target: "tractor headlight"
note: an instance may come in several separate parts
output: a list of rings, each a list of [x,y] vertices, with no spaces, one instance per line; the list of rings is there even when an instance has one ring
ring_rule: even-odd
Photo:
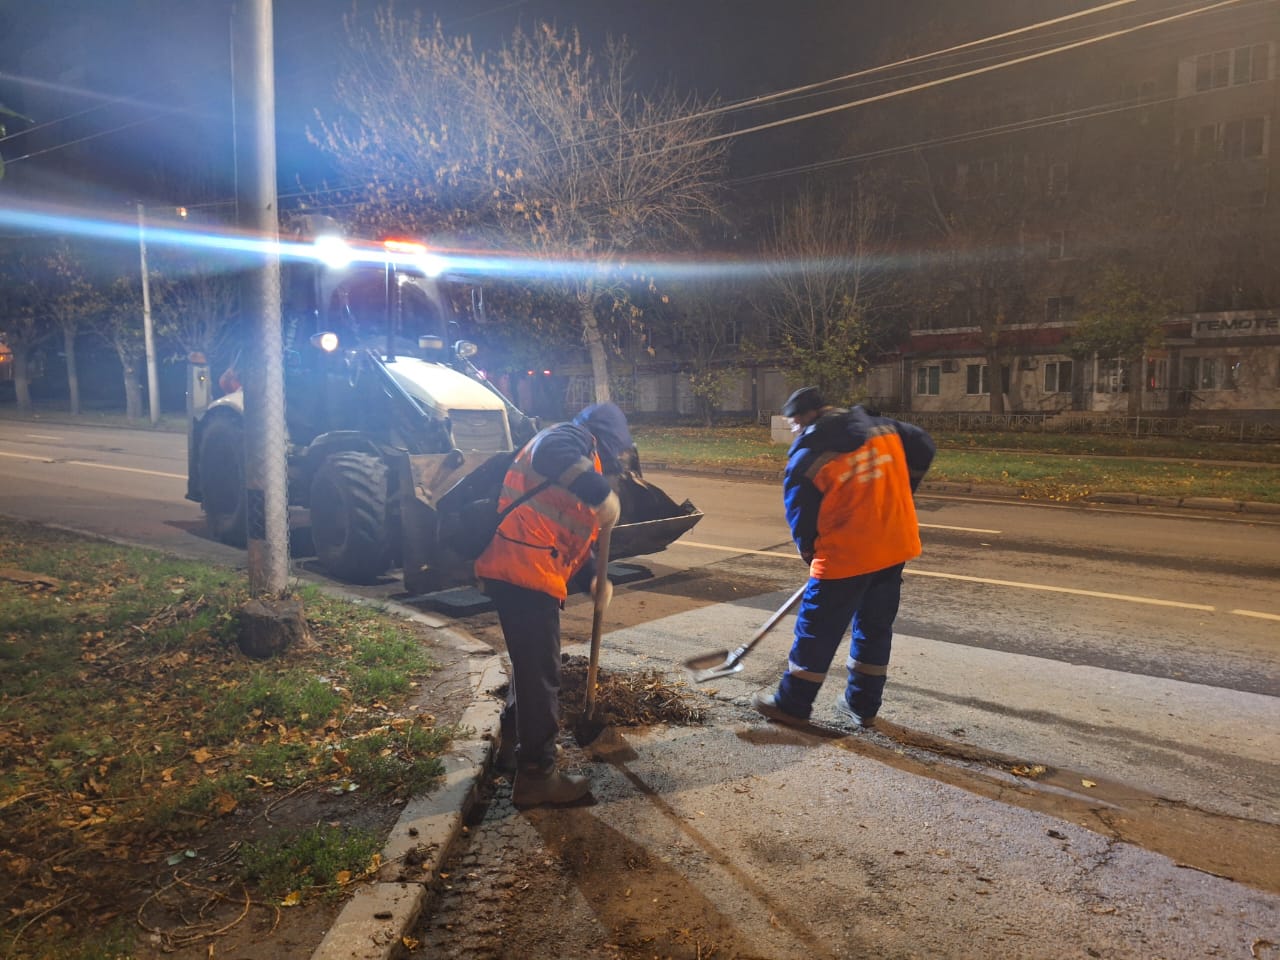
[[[328,267],[339,270],[349,266],[353,259],[351,249],[342,237],[331,235],[323,235],[316,238],[314,244],[316,258]]]

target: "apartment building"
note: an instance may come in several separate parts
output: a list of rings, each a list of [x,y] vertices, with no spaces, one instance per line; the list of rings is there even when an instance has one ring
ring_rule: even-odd
[[[1140,409],[1180,414],[1217,411],[1273,415],[1280,411],[1280,19],[1274,3],[1243,3],[1172,21],[1169,15],[1192,8],[1165,2],[1105,23],[1115,38],[1037,59],[972,83],[949,84],[923,105],[916,120],[934,144],[918,151],[930,183],[929,206],[947,221],[943,239],[915,247],[922,276],[941,258],[951,265],[949,273],[931,272],[937,282],[929,305],[915,312],[897,348],[880,357],[860,385],[873,401],[892,408],[925,411],[1121,411]],[[1072,335],[1103,271],[1119,264],[1167,301],[1167,312],[1137,361],[1082,348]],[[1076,42],[1088,33],[1060,34],[1060,43]],[[1041,44],[1013,50],[1012,57],[1047,48]],[[929,234],[905,235],[904,247]]]

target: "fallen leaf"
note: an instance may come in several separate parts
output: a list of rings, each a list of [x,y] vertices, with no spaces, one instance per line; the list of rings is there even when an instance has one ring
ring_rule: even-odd
[[[1010,768],[1010,772],[1017,776],[1028,778],[1035,778],[1043,775],[1047,768],[1043,765],[1038,764],[1034,765],[1016,765]]]
[[[192,751],[192,759],[198,764],[205,764],[212,756],[211,752],[207,749],[202,747]]]
[[[1082,779],[1081,784],[1086,788],[1092,788],[1097,786],[1096,782],[1086,779]]]
[[[291,907],[296,906],[301,902],[302,896],[301,891],[292,891],[284,897],[281,903],[281,907]]]

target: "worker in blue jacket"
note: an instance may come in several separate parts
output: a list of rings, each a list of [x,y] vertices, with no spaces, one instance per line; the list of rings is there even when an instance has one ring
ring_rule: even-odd
[[[759,713],[775,721],[797,725],[808,723],[814,702],[846,630],[851,630],[846,686],[836,705],[838,715],[862,727],[871,727],[882,702],[905,561],[920,555],[921,546],[913,493],[933,460],[935,445],[927,432],[917,426],[872,414],[860,405],[846,411],[829,405],[814,386],[794,392],[782,410],[799,434],[790,449],[783,483],[785,512],[800,556],[809,566],[809,581],[801,601],[788,666],[773,694],[756,694],[752,704]]]

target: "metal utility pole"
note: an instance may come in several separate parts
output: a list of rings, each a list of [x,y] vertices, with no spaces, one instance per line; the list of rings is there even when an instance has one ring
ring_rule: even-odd
[[[240,63],[233,65],[240,100],[248,108],[237,112],[245,127],[235,137],[243,152],[243,162],[238,162],[243,224],[263,241],[264,251],[260,268],[252,272],[245,291],[253,320],[251,340],[245,352],[245,474],[247,502],[248,571],[251,591],[256,595],[278,595],[286,591],[288,576],[288,524],[280,267],[278,249],[279,220],[277,203],[272,0],[241,0],[235,12],[242,41],[234,46]]]
[[[150,298],[149,275],[146,252],[144,203],[136,202],[137,210],[143,308],[143,320],[145,355],[147,374],[150,422],[154,425],[158,423],[160,413],[158,379]]]

